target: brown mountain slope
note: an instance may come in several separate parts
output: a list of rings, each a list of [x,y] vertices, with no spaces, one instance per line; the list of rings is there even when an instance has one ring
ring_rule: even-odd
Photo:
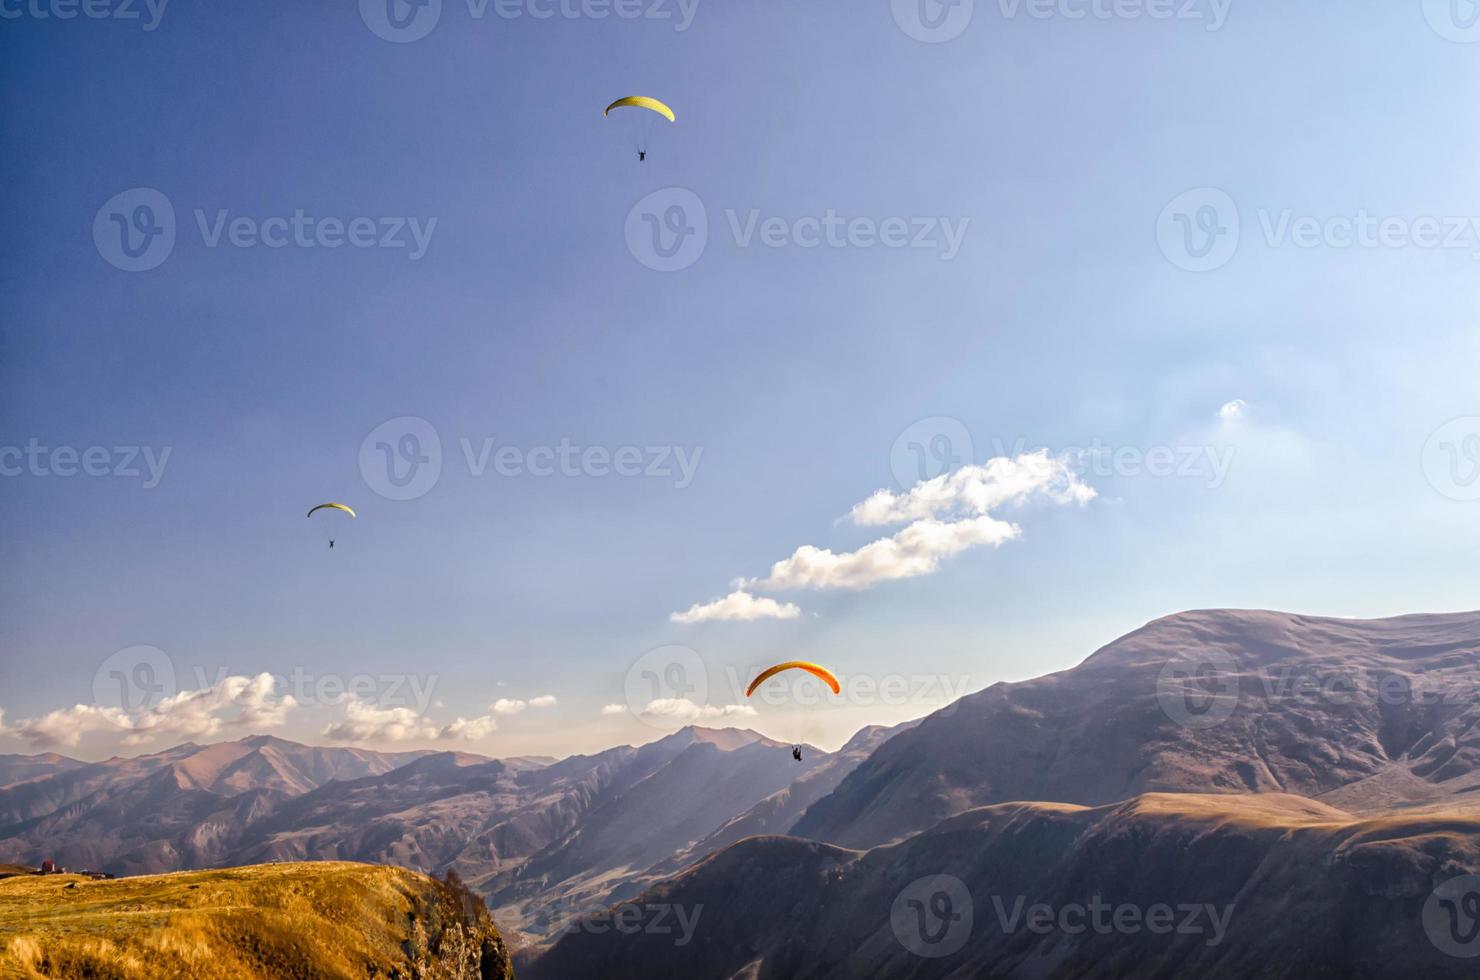
[[[370,976],[435,977],[451,980],[511,980],[513,974],[501,939],[485,912],[440,883],[405,870],[363,865],[322,863],[252,867],[92,882],[72,875],[0,879],[0,977],[108,977],[117,980],[268,980],[359,978]]]
[[[12,786],[38,778],[50,776],[64,771],[85,767],[87,763],[53,753],[46,753],[35,755],[0,755],[0,787]]]
[[[260,819],[280,803],[330,781],[387,772],[426,753],[380,753],[357,749],[312,747],[265,736],[206,746],[186,744],[153,755],[84,765],[0,789],[0,860],[24,862],[51,856],[66,866],[138,874],[205,866],[222,861],[245,826]]]
[[[600,917],[570,928],[547,954],[519,968],[525,978],[817,978],[1037,978],[1200,977],[1341,978],[1473,977],[1475,961],[1441,952],[1446,926],[1435,887],[1480,871],[1480,820],[1468,816],[1415,816],[1360,820],[1313,801],[1281,794],[1220,796],[1155,794],[1093,809],[1064,804],[1017,803],[970,810],[900,842],[861,852],[794,838],[750,838]]]
[[[886,739],[915,725],[911,722],[892,727],[870,726],[859,731],[845,745],[781,789],[767,796],[750,808],[729,820],[699,841],[683,848],[640,875],[634,875],[611,893],[611,899],[615,900],[637,894],[660,878],[670,876],[701,859],[747,837],[784,834],[810,805],[834,790],[849,773],[868,758]]]
[[[671,738],[682,738],[681,749],[623,792],[607,794],[592,805],[568,833],[529,858],[523,865],[480,883],[505,930],[538,933],[578,911],[600,907],[614,890],[698,841],[731,819],[808,772],[827,764],[830,755],[809,747],[801,764],[792,760],[788,746],[747,731],[688,729]]]
[[[360,860],[434,870],[453,862],[466,843],[499,816],[518,809],[528,796],[520,779],[531,773],[532,767],[452,753],[442,753],[421,759],[391,772],[354,780],[329,783],[284,805],[249,829],[232,856],[233,863],[291,860]]]
[[[1332,800],[1355,812],[1376,812],[1393,805],[1474,805],[1480,794],[1480,613],[1411,616],[1369,622],[1248,611],[1202,611],[1163,618],[1104,647],[1076,668],[1026,682],[998,684],[957,702],[889,741],[798,821],[791,833],[850,846],[870,846],[913,833],[971,807],[1015,800],[1047,800],[1097,805],[1145,792],[1287,792]]]

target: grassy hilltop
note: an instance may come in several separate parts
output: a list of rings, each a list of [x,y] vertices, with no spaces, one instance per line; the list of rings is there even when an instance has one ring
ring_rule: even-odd
[[[183,977],[229,980],[381,977],[438,980],[509,980],[513,974],[502,940],[483,909],[446,885],[402,868],[318,861],[94,881],[71,875],[0,877],[0,978],[104,977],[119,980]]]

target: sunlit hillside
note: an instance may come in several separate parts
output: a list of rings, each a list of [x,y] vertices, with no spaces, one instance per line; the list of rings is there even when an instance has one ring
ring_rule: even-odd
[[[501,938],[481,907],[444,883],[402,869],[358,864],[318,862],[274,865],[95,881],[75,875],[19,875],[0,879],[0,977],[51,978],[96,977],[145,980],[172,977],[231,980],[310,978],[416,977],[443,980],[502,980],[513,976]]]

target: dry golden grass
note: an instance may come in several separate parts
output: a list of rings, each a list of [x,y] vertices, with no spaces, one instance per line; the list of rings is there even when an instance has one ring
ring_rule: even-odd
[[[301,863],[95,881],[72,875],[14,877],[0,880],[0,977],[141,980],[174,977],[243,980],[258,978],[464,977],[499,976],[478,965],[504,957],[497,934],[462,915],[446,889],[429,879],[402,869],[346,863]],[[495,945],[497,956],[489,955],[484,939]]]

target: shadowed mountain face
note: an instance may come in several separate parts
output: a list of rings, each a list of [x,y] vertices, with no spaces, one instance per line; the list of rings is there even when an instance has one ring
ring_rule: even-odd
[[[808,748],[801,763],[793,761],[788,747],[747,731],[688,728],[639,748],[624,747],[543,766],[437,754],[383,775],[327,785],[284,804],[245,832],[229,860],[244,863],[281,860],[354,860],[389,863],[430,870],[452,867],[491,901],[501,926],[511,935],[532,943],[570,916],[634,891],[748,834],[787,827],[806,805],[831,789],[894,730],[867,728],[836,755]]]
[[[1022,683],[999,684],[958,701],[884,744],[796,823],[791,833],[853,847],[869,847],[917,832],[968,808],[1019,799],[1098,805],[1153,791],[1216,793],[1285,792],[1321,799],[1358,814],[1392,807],[1480,805],[1480,613],[1413,616],[1366,622],[1247,611],[1205,611],[1163,618],[1103,648],[1074,669]]]
[[[809,748],[797,764],[787,747],[747,731],[688,728],[641,747],[623,747],[549,764],[539,759],[494,760],[456,753],[384,755],[356,750],[318,749],[264,737],[210,746],[185,745],[157,755],[69,767],[47,759],[17,771],[52,771],[0,791],[0,860],[33,864],[49,856],[65,866],[131,874],[280,861],[346,860],[391,864],[429,872],[452,868],[495,903],[511,930],[534,939],[569,915],[601,904],[616,890],[634,891],[757,829],[782,829],[887,737],[888,729],[868,729],[836,756]]]
[[[52,773],[0,789],[0,861],[35,862],[38,851],[71,868],[105,869],[119,873],[147,873],[207,866],[223,860],[245,828],[282,802],[327,782],[388,772],[424,753],[379,753],[356,749],[310,747],[261,735],[205,747],[188,743],[154,755],[89,764],[58,765]]]
[[[906,723],[896,727],[870,726],[861,730],[836,753],[822,759],[784,788],[763,798],[753,806],[729,820],[699,841],[683,848],[642,875],[635,875],[610,894],[611,899],[623,898],[637,893],[657,879],[674,874],[703,857],[716,852],[747,837],[785,833],[810,805],[834,790],[846,776],[886,740],[901,731],[913,727],[914,723]]]
[[[698,843],[766,798],[828,766],[833,757],[809,747],[801,764],[791,760],[790,747],[749,732],[686,730],[643,749],[664,751],[663,761],[621,791],[600,793],[568,830],[520,865],[480,882],[480,890],[489,896],[501,927],[537,935],[576,912],[601,907],[618,888],[628,892],[659,876],[655,867],[681,854],[680,867],[722,845],[703,846]]]
[[[748,732],[687,729],[640,748],[624,747],[544,766],[443,755],[430,756],[385,775],[326,785],[283,806],[253,827],[233,856],[240,861],[350,859],[435,869],[449,866],[490,894],[517,880],[526,858],[539,864],[538,879],[553,885],[574,876],[648,865],[671,854],[674,842],[708,831],[798,774],[784,747]]]
[[[769,978],[945,977],[1097,978],[1174,976],[1307,978],[1474,977],[1474,961],[1447,955],[1440,945],[1454,939],[1440,885],[1480,871],[1480,819],[1421,815],[1360,820],[1313,801],[1285,795],[1153,795],[1092,809],[1063,804],[1009,804],[970,810],[904,841],[861,852],[794,838],[749,838],[612,910],[570,926],[546,955],[519,966],[522,978]]]
[[[9,787],[34,779],[53,775],[73,769],[85,767],[87,763],[52,753],[31,756],[17,755],[0,755],[0,787]]]

